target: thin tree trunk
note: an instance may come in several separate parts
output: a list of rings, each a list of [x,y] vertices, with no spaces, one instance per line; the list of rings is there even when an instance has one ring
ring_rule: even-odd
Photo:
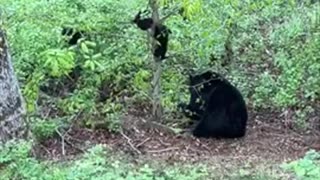
[[[24,101],[20,92],[18,82],[14,72],[8,47],[8,43],[6,39],[5,33],[0,28],[0,145],[12,139],[17,138],[26,138],[28,134],[28,130],[26,122],[24,120],[25,110]]]
[[[160,80],[161,82],[162,66],[161,68],[162,63],[160,59],[156,57],[154,57],[154,62],[153,60],[154,65],[153,72],[154,72],[153,76],[152,85],[153,93],[152,91],[153,105],[152,112],[153,116],[153,120],[157,122],[160,122],[162,117],[161,95],[161,85]],[[152,11],[152,18],[154,22],[153,26],[152,27],[152,37],[155,32],[155,26],[159,21],[159,16],[157,0],[149,0],[149,6],[151,7]],[[152,43],[152,51],[154,52],[157,41],[153,38],[151,38],[152,40],[151,45]]]
[[[153,94],[152,93],[153,101],[153,105],[152,112],[154,120],[154,121],[159,122],[161,121],[162,115],[161,97],[161,82],[160,84],[162,71],[161,63],[163,62],[159,61],[155,61],[154,64],[154,73],[152,82]]]

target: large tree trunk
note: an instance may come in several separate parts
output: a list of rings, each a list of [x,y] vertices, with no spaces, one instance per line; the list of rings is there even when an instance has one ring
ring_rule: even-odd
[[[17,138],[21,139],[22,138],[26,138],[28,134],[28,130],[26,122],[24,120],[25,110],[24,101],[20,92],[18,82],[15,76],[8,48],[8,43],[6,39],[5,33],[0,28],[0,145],[12,139]]]

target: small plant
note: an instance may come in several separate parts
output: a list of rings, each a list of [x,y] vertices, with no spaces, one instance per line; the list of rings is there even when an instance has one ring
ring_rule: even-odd
[[[58,119],[46,119],[36,118],[30,117],[31,126],[31,130],[33,134],[36,138],[37,139],[41,141],[54,136],[57,132],[56,133],[56,129],[58,129],[60,123],[58,122],[61,122],[56,120]]]
[[[311,150],[306,153],[306,155],[302,159],[291,162],[283,165],[283,168],[294,173],[297,177],[302,179],[309,180],[316,180],[320,179],[320,153],[315,151],[316,150]]]
[[[11,141],[7,142],[4,146],[0,145],[0,169],[1,179],[32,179],[36,177],[41,177],[44,169],[36,160],[30,157],[29,158],[31,148],[32,146],[32,142],[29,142],[20,140],[18,141]]]
[[[44,61],[39,63],[42,64],[42,68],[47,69],[47,72],[53,77],[60,77],[63,75],[67,75],[75,65],[75,53],[66,49],[51,49],[44,51],[41,55],[43,60]]]
[[[52,180],[61,179],[104,179],[109,180],[118,179],[122,180],[129,179],[139,179],[143,180],[164,179],[172,180],[179,179],[184,179],[189,180],[205,178],[207,174],[206,167],[204,166],[198,166],[194,167],[193,165],[185,166],[175,166],[163,168],[154,166],[147,164],[137,166],[136,164],[131,163],[112,154],[102,145],[97,145],[87,150],[87,152],[79,159],[75,160],[71,160],[67,163],[63,162],[62,163],[40,162],[29,156],[32,142],[20,141],[11,141],[0,147],[0,167],[1,179],[47,179]]]

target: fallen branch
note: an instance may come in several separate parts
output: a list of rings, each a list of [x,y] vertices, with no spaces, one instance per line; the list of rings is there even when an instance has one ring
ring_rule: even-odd
[[[137,152],[139,154],[141,154],[141,152],[133,145],[131,141],[133,141],[121,131],[120,133],[126,140],[127,138],[127,142],[131,147],[131,148]]]
[[[181,148],[177,147],[172,147],[168,148],[159,150],[146,150],[146,152],[153,153],[159,153],[169,151],[175,150],[179,150]]]
[[[81,148],[71,143],[69,140],[65,139],[65,142],[72,147],[82,152],[82,153],[86,153],[84,152],[86,151]]]
[[[159,123],[152,121],[151,122],[147,122],[149,123],[145,125],[147,126],[146,128],[156,129],[164,131],[168,133],[171,133],[176,134],[174,130],[167,126],[160,123]]]
[[[143,141],[136,145],[136,147],[139,147],[151,139],[149,136],[148,138],[147,138]]]

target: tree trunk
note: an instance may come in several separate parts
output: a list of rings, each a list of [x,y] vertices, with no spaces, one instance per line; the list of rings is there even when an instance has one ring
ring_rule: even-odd
[[[153,57],[154,62],[154,66],[153,71],[154,72],[153,77],[152,83],[153,93],[152,91],[153,105],[152,112],[153,116],[153,120],[157,122],[160,122],[162,117],[161,95],[161,82],[160,84],[162,71],[161,65],[162,63],[160,59],[156,57]],[[159,16],[157,0],[149,0],[149,6],[151,7],[152,11],[152,18],[154,23],[152,27],[152,37],[155,32],[155,26],[159,21]],[[152,52],[154,52],[157,41],[153,38],[151,38],[152,50]]]
[[[17,79],[15,76],[8,48],[8,43],[6,39],[5,33],[0,28],[0,145],[12,139],[17,138],[21,139],[22,138],[26,138],[28,134],[28,130],[26,122],[24,121],[25,111],[24,101],[20,92],[20,91]]]
[[[160,84],[161,78],[162,69],[161,64],[163,62],[159,61],[155,61],[154,64],[154,73],[152,82],[153,94],[152,92],[153,102],[153,109],[152,107],[153,120],[157,122],[160,122],[162,117],[162,113],[161,98],[161,82]]]

